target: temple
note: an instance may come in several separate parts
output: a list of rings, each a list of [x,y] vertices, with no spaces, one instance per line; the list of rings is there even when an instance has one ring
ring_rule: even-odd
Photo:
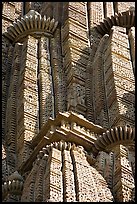
[[[2,2],[2,121],[2,202],[131,202],[135,202],[135,2]]]

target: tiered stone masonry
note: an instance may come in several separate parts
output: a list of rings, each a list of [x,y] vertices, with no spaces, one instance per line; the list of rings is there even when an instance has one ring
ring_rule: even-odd
[[[135,173],[135,2],[2,2],[2,155],[2,200],[6,202],[102,202],[126,202],[135,201],[135,183],[134,179]]]

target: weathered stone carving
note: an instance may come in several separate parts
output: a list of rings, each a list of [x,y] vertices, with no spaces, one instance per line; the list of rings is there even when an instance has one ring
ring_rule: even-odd
[[[16,171],[8,177],[7,181],[5,181],[2,187],[2,190],[4,198],[7,196],[9,195],[7,194],[13,195],[11,194],[15,195],[20,198],[21,194],[22,194],[23,186],[23,181],[24,183],[22,176]],[[9,200],[10,202],[10,197]]]
[[[135,6],[134,2],[42,2],[2,2],[2,9],[2,93],[2,143],[3,147],[2,170],[2,198],[4,202],[103,202],[126,202],[135,201],[135,127],[135,103]]]
[[[94,168],[90,166],[86,159],[86,152],[82,146],[76,146],[75,144],[67,143],[63,141],[55,142],[50,145],[48,145],[40,151],[38,155],[37,160],[34,164],[32,171],[33,176],[34,175],[33,170],[34,172],[35,165],[39,162],[39,168],[38,172],[43,172],[44,176],[44,180],[41,180],[41,186],[43,186],[43,190],[42,187],[40,191],[44,193],[43,198],[41,196],[41,201],[48,201],[49,199],[53,201],[82,201],[86,200],[90,202],[96,200],[96,196],[98,197],[98,201],[112,201],[112,196],[110,191],[107,187],[106,181],[103,178]],[[46,163],[45,168],[42,164],[44,156],[46,160],[44,160]],[[28,180],[31,175],[31,171],[24,185],[25,187],[28,181]],[[36,183],[35,186],[36,196],[38,188]],[[25,189],[22,196],[22,202],[25,195]],[[39,197],[35,196],[33,201],[37,201],[35,200]],[[37,184],[38,180],[36,178],[36,182]],[[94,182],[94,187],[92,186]],[[36,177],[37,178],[38,173]],[[28,194],[29,196],[29,191]],[[94,192],[94,197],[93,195]]]
[[[132,199],[132,192],[134,187],[134,180],[131,165],[129,161],[128,150],[125,146],[121,145],[117,145],[114,149],[114,179],[113,190],[115,197],[116,201],[122,202],[121,201],[125,202],[133,200]],[[116,181],[115,179],[116,177]]]

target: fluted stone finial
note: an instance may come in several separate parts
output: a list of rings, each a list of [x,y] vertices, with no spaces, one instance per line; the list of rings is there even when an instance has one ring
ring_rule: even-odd
[[[4,198],[7,194],[17,195],[20,195],[22,193],[23,187],[23,177],[17,172],[19,171],[16,171],[8,177],[7,182],[4,182],[3,186],[2,184],[2,192]]]
[[[129,11],[135,11],[135,7],[133,6],[132,5],[129,9]]]
[[[16,42],[20,42],[20,40],[24,38],[26,36],[30,34],[35,36],[36,38],[40,36],[38,35],[44,35],[48,37],[53,37],[53,34],[57,27],[58,23],[58,21],[55,21],[54,17],[53,19],[47,18],[44,14],[43,18],[38,12],[34,10],[30,10],[27,14],[22,17],[20,18],[22,19],[17,19],[12,25],[7,28],[7,32],[4,33],[4,37],[5,36],[9,39],[15,43]]]
[[[17,172],[19,171],[16,171],[8,177],[8,181],[16,180],[23,181],[23,177]]]
[[[117,126],[119,127],[110,128],[112,129],[108,130],[101,135],[100,134],[94,144],[95,152],[98,151],[105,150],[103,149],[108,150],[110,149],[117,144],[118,141],[119,143],[119,141],[123,143],[130,144],[134,143],[135,137],[135,128],[124,126]]]

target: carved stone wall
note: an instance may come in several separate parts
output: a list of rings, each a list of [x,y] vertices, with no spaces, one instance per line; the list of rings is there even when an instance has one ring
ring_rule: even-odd
[[[126,29],[124,28],[114,27],[113,30],[112,38],[111,42],[112,62],[112,66],[114,77],[115,88],[116,92],[117,100],[112,102],[112,104],[109,108],[108,111],[111,113],[109,114],[111,126],[119,124],[120,125],[124,125],[124,122],[125,123],[134,124],[134,102],[135,98],[134,94],[135,88],[134,80],[133,67],[131,61],[131,57],[129,49],[130,49],[129,44],[128,37],[126,34]],[[112,84],[111,80],[113,80],[110,74],[109,75],[106,80],[107,86],[108,87],[110,87],[110,83]],[[123,124],[122,123],[122,119],[118,120],[118,115],[113,116],[114,111],[116,114],[117,110],[122,117],[123,115]],[[116,111],[116,103],[118,103],[118,108]],[[126,68],[125,70],[125,66],[126,64]],[[122,65],[122,70],[121,68]],[[111,119],[114,118],[116,119]],[[113,122],[116,121],[118,122]]]
[[[135,201],[135,143],[135,59],[135,2],[2,2],[2,9],[2,183],[2,199],[6,202],[92,202],[124,202]]]
[[[22,15],[22,7],[23,3],[21,2],[3,2],[2,4],[3,8],[2,13],[2,33],[6,31],[10,24],[11,25],[14,21],[16,19]]]
[[[127,202],[128,200],[132,200],[132,192],[135,186],[134,185],[134,180],[133,171],[131,166],[131,162],[129,160],[129,151],[125,146],[121,145],[117,145],[114,150],[115,151],[114,156],[114,178],[113,187],[113,191],[116,196],[115,197],[116,201],[120,201]]]
[[[64,69],[63,68],[63,63],[61,45],[61,38],[60,29],[58,28],[57,30],[56,28],[55,35],[57,37],[50,39],[50,43],[51,61],[51,66],[53,67],[52,72],[54,84],[54,88],[55,102],[55,114],[56,116],[58,112],[63,112],[67,110],[66,103],[67,90],[66,85],[66,74]]]
[[[110,36],[106,34],[101,40],[95,55],[94,54],[94,59],[92,63],[93,75],[93,89],[92,87],[93,93],[93,98],[94,118],[96,123],[101,125],[101,124],[105,127],[111,127],[115,125],[126,125],[124,124],[134,125],[134,121],[132,120],[134,117],[134,99],[135,101],[134,92],[135,88],[134,79],[134,71],[133,62],[132,57],[134,60],[134,38],[130,36],[130,42],[126,33],[126,28],[124,28],[113,26],[113,30]]]
[[[21,165],[22,162],[26,160],[30,153],[29,144],[33,137],[38,133],[39,127],[39,116],[38,99],[38,95],[37,74],[37,68],[38,64],[37,55],[37,39],[31,36],[28,36],[24,41],[22,45],[21,62],[20,70],[18,78],[18,85],[17,96],[18,100],[17,105],[17,145],[18,161],[18,165]]]
[[[27,177],[24,184],[24,188],[21,200],[23,201],[30,201],[34,202],[39,201],[47,201],[73,202],[77,201],[80,202],[85,201],[89,202],[95,201],[112,202],[113,198],[111,193],[104,178],[99,174],[97,170],[89,164],[86,158],[86,153],[82,146],[75,146],[75,144],[67,143],[63,141],[55,142],[50,145],[45,146],[39,153],[37,159],[34,163],[34,165],[31,171]],[[44,179],[42,179],[42,174],[43,176]]]
[[[84,2],[70,3],[70,2],[65,4],[64,13],[68,8],[68,16],[65,16],[65,21],[63,26],[61,30],[62,38],[62,47],[63,51],[62,53],[64,57],[63,61],[63,65],[65,72],[67,75],[67,110],[74,110],[79,113],[81,113],[85,116],[86,106],[86,102],[85,83],[85,79],[86,65],[88,57],[88,41],[86,31],[86,9],[85,4]],[[78,15],[79,17],[76,16]]]
[[[117,2],[118,9],[118,13],[119,12],[125,11],[132,7],[135,7],[135,2]]]
[[[55,103],[54,105],[53,80],[53,73],[50,62],[50,52],[49,48],[50,44],[49,43],[49,39],[45,37],[41,37],[41,38],[39,41],[39,70],[38,77],[39,83],[38,81],[39,89],[39,93],[40,117],[40,127],[42,127],[48,119],[50,117],[54,118],[54,109]]]
[[[9,66],[6,68],[9,73],[10,71],[10,74],[5,79],[5,83],[3,88],[7,88],[4,86],[8,86],[8,89],[6,96],[5,94],[5,99],[9,98],[8,99],[6,102],[6,104],[5,123],[6,131],[4,131],[4,135],[5,135],[4,139],[5,141],[5,145],[7,146],[6,150],[7,158],[7,165],[10,166],[9,169],[10,172],[13,172],[16,165],[17,160],[15,159],[17,158],[16,151],[16,133],[17,131],[16,126],[17,122],[16,113],[17,101],[16,97],[17,89],[18,88],[17,85],[19,70],[20,64],[20,49],[22,48],[18,44],[14,47],[11,46],[9,49],[9,56],[11,53],[10,54],[11,50],[13,53],[12,53],[11,58],[13,55],[13,57],[12,61],[9,57]]]
[[[113,152],[110,152],[109,154],[105,152],[101,151],[102,152],[99,152],[98,156],[97,156],[95,164],[94,164],[99,173],[105,178],[110,189],[112,190],[112,189],[113,185],[112,187],[113,181],[112,183],[113,177],[113,170],[114,166],[113,168],[114,159]]]

